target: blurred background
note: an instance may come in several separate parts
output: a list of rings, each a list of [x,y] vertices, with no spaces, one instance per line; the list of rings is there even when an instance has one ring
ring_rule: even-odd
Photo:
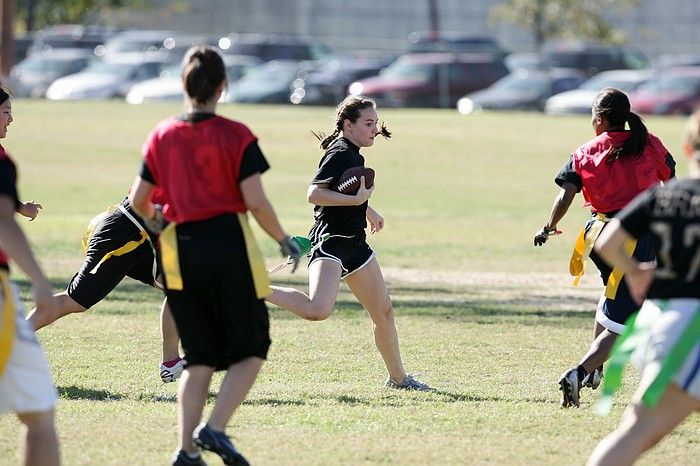
[[[635,110],[648,114],[687,114],[700,104],[700,43],[700,4],[695,0],[485,0],[479,1],[441,0],[203,0],[0,0],[2,18],[0,42],[0,81],[18,97],[55,99],[122,99],[131,104],[180,99],[179,64],[185,51],[192,45],[216,46],[226,58],[230,86],[222,99],[227,102],[334,106],[348,94],[362,94],[375,98],[381,106],[451,108],[466,116],[484,110],[545,112],[551,114],[588,113],[594,95],[605,86],[619,87],[630,95]]]

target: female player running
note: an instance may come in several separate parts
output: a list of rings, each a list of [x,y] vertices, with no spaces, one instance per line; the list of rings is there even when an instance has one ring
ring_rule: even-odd
[[[377,135],[388,138],[391,134],[384,126],[378,127],[378,116],[374,100],[350,95],[338,106],[333,133],[321,140],[321,148],[326,151],[320,162],[318,170],[308,189],[307,200],[315,205],[314,212],[315,222],[309,234],[313,247],[324,241],[311,255],[309,266],[309,295],[295,289],[273,286],[268,301],[288,310],[305,319],[317,321],[327,319],[332,313],[339,287],[339,283],[342,278],[372,318],[375,343],[389,372],[386,387],[415,390],[432,390],[429,386],[417,380],[405,371],[400,353],[392,303],[378,262],[373,251],[367,243],[365,229],[369,223],[370,233],[376,233],[384,227],[384,219],[367,204],[374,188],[366,188],[363,177],[358,191],[354,196],[332,191],[330,187],[350,167],[364,166],[364,159],[359,148],[372,146]],[[323,241],[324,235],[329,235],[329,239]]]
[[[583,273],[584,263],[588,254],[599,270],[606,289],[598,304],[594,329],[594,340],[577,367],[565,371],[559,380],[563,407],[579,406],[579,391],[582,386],[597,387],[600,382],[600,368],[607,358],[615,339],[624,329],[624,324],[628,317],[638,309],[619,271],[614,271],[591,249],[598,235],[607,222],[632,199],[647,188],[674,177],[675,161],[659,139],[648,131],[640,117],[631,111],[628,97],[618,89],[606,88],[597,95],[592,107],[592,124],[596,137],[578,148],[554,180],[562,188],[554,201],[548,221],[534,237],[534,244],[539,247],[546,242],[549,235],[557,233],[557,224],[565,216],[577,192],[582,191],[586,206],[590,207],[592,216],[579,237],[570,268],[573,275],[580,277]],[[638,260],[645,261],[654,259],[649,235],[642,235],[635,244],[629,246]],[[625,124],[629,125],[629,130],[625,130]]]
[[[33,309],[27,317],[35,330],[39,330],[65,315],[84,312],[103,300],[127,276],[155,288],[162,289],[162,279],[158,268],[157,255],[158,235],[149,231],[141,218],[134,211],[126,197],[120,204],[112,207],[92,220],[84,238],[85,259],[78,272],[74,275],[65,291],[56,295],[60,304],[59,308],[51,312],[40,307]],[[177,330],[166,299],[163,300],[160,314],[163,361],[158,369],[162,382],[173,382],[179,377],[184,367],[184,361],[180,356]],[[164,203],[162,191],[156,188],[153,198],[156,203]]]
[[[656,187],[639,196],[613,220],[599,238],[595,248],[606,261],[624,271],[633,297],[639,303],[647,296],[636,322],[656,315],[646,337],[636,351],[642,370],[641,380],[632,405],[627,410],[618,428],[599,443],[588,461],[588,465],[631,465],[644,452],[652,447],[689,415],[700,409],[700,113],[696,112],[689,120],[684,143],[684,151],[689,160],[690,177]],[[656,264],[640,262],[624,254],[624,242],[631,238],[638,238],[650,233],[659,251]],[[679,368],[666,375],[666,388],[655,406],[647,406],[645,394],[664,376],[666,364],[675,362]],[[674,349],[687,342],[685,354],[677,353]],[[682,343],[683,337],[691,339]]]
[[[47,309],[54,309],[57,304],[52,294],[50,285],[35,259],[24,234],[16,222],[14,215],[23,205],[18,198],[16,183],[17,175],[14,163],[0,145],[0,242],[2,246],[0,253],[0,414],[13,411],[25,426],[23,464],[29,466],[55,466],[60,464],[59,444],[54,423],[54,407],[57,401],[57,396],[43,351],[34,333],[24,318],[24,313],[17,289],[9,278],[9,255],[31,279],[35,302]],[[0,138],[6,137],[8,127],[13,120],[10,96],[4,89],[0,89]]]
[[[130,200],[136,211],[154,228],[164,219],[170,222],[160,235],[161,257],[165,281],[165,291],[179,332],[187,363],[178,389],[180,446],[173,461],[174,465],[205,464],[196,446],[216,452],[227,465],[247,465],[245,458],[236,450],[224,431],[232,414],[245,398],[256,378],[270,346],[268,312],[263,299],[269,292],[267,272],[248,225],[246,213],[248,209],[265,232],[279,242],[284,256],[290,256],[298,261],[300,254],[295,242],[285,234],[263,189],[260,177],[269,167],[252,133],[244,124],[216,115],[216,105],[226,85],[225,68],[221,57],[209,47],[194,47],[184,56],[182,77],[187,113],[158,123],[143,146],[144,160],[142,170],[130,194]],[[199,425],[214,371],[225,371],[218,397],[207,422]],[[156,209],[151,199],[155,186],[162,188],[166,203],[163,210]]]

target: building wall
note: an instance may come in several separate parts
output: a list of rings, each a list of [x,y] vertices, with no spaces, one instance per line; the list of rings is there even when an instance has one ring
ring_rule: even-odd
[[[225,35],[231,32],[264,32],[293,33],[320,39],[330,46],[339,49],[386,49],[398,51],[406,48],[408,34],[413,31],[430,29],[427,0],[189,0],[187,13],[174,14],[166,8],[155,8],[154,12],[131,19],[145,27],[171,28],[192,32],[202,32]],[[621,14],[611,10],[611,22],[622,27],[627,33],[628,43],[644,50],[651,56],[669,53],[694,53],[700,46],[700,3],[696,0],[640,0],[640,5]],[[488,18],[490,9],[503,0],[437,0],[439,9],[439,22],[442,30],[464,31],[470,34],[495,36],[507,49],[514,51],[532,51],[534,47],[532,38],[529,32],[508,24],[490,22]],[[156,0],[162,5],[173,4],[168,0]]]

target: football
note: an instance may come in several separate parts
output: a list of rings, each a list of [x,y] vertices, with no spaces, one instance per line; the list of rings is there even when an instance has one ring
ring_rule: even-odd
[[[369,188],[373,186],[375,173],[373,169],[359,166],[357,167],[352,167],[346,170],[340,177],[337,182],[331,186],[331,189],[344,194],[352,195],[356,194],[360,186],[360,178],[364,176],[365,180],[365,187]]]

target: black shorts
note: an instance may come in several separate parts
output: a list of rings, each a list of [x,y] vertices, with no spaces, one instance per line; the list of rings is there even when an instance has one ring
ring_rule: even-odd
[[[219,370],[226,370],[230,365],[252,356],[265,359],[270,345],[268,312],[264,300],[257,297],[241,225],[236,215],[224,215],[204,221],[185,223],[176,226],[179,267],[183,290],[173,290],[166,288],[166,293],[178,330],[188,365],[207,365]]]
[[[606,295],[601,296],[596,317],[599,323],[612,332],[619,334],[624,330],[625,323],[632,314],[639,310],[640,306],[631,297],[627,283],[624,277],[617,286],[617,291],[613,300],[604,296]],[[655,260],[655,254],[651,237],[648,233],[639,237],[632,257],[641,262],[646,262]],[[604,285],[607,285],[610,276],[612,272],[612,268],[593,250],[590,254],[591,259],[599,270]]]
[[[327,224],[319,222],[314,225],[309,233],[309,238],[312,244],[312,248],[316,247],[322,236],[327,233],[331,236],[321,243],[312,253],[309,260],[309,265],[317,260],[331,260],[339,263],[342,267],[341,278],[345,278],[348,275],[360,269],[370,262],[374,257],[374,252],[366,241],[366,235],[364,231],[354,233],[330,233]]]
[[[117,250],[131,241],[142,241],[141,229],[118,208],[102,220],[97,226],[89,241],[85,259],[80,269],[72,278],[67,288],[67,294],[75,301],[87,310],[103,299],[127,276],[150,286],[154,286],[155,282],[154,278],[158,273],[154,251],[155,237],[149,234],[149,240],[144,241],[133,250],[121,255],[113,255],[100,264],[101,260],[109,253]],[[126,201],[122,205],[134,219],[138,218]]]

